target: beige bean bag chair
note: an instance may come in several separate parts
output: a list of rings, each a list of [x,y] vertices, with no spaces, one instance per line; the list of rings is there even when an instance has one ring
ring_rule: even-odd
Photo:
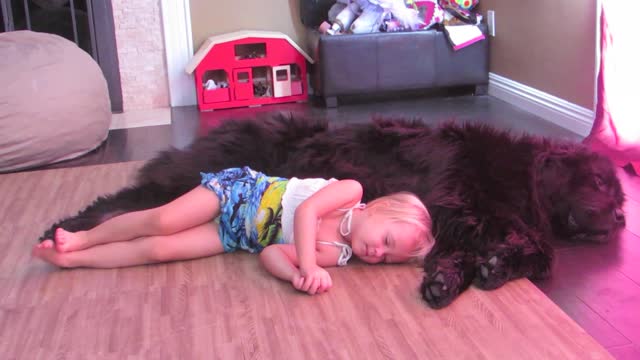
[[[98,65],[91,57],[72,42],[56,35],[26,31],[0,33],[0,172],[14,171],[75,158],[96,148],[106,139],[111,120],[110,102],[106,81]]]

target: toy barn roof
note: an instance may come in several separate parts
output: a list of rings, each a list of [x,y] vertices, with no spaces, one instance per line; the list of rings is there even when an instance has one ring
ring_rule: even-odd
[[[270,31],[264,31],[244,30],[208,37],[203,43],[193,57],[185,67],[185,71],[189,74],[191,74],[205,57],[208,53],[215,45],[249,37],[262,38],[284,39],[288,41],[292,47],[293,47],[305,57],[311,64],[315,61],[304,51],[288,36],[280,32]]]

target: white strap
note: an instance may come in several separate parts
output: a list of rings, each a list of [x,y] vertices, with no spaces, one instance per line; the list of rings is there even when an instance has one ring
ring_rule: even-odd
[[[343,266],[347,265],[348,260],[352,257],[353,253],[352,248],[347,244],[342,243],[334,241],[332,242],[318,241],[317,243],[326,245],[330,245],[335,246],[341,248],[341,252],[338,260],[337,263],[338,266]]]
[[[349,235],[351,231],[351,222],[353,213],[353,209],[357,208],[360,209],[364,209],[367,205],[363,203],[359,203],[348,209],[339,209],[345,211],[347,211],[346,212],[341,220],[339,229],[340,233],[343,237],[345,237]]]

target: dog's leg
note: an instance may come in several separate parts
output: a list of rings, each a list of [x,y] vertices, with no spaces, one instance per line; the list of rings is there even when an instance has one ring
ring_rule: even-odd
[[[475,268],[474,256],[468,253],[459,251],[449,254],[431,254],[425,259],[424,270],[425,272],[421,288],[421,293],[425,301],[433,308],[442,308],[448,305],[463,291],[469,287],[474,276]]]
[[[552,263],[552,248],[546,242],[539,242],[534,240],[536,235],[532,234],[527,235],[512,233],[507,236],[503,243],[498,244],[492,248],[485,254],[476,258],[476,275],[473,281],[474,285],[482,289],[489,290],[495,289],[500,287],[510,280],[525,277],[536,279],[546,278],[550,275]]]

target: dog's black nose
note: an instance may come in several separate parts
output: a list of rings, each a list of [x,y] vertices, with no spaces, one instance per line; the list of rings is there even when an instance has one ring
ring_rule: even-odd
[[[622,210],[620,209],[615,209],[613,214],[614,218],[617,223],[624,223],[625,221],[625,216]]]

